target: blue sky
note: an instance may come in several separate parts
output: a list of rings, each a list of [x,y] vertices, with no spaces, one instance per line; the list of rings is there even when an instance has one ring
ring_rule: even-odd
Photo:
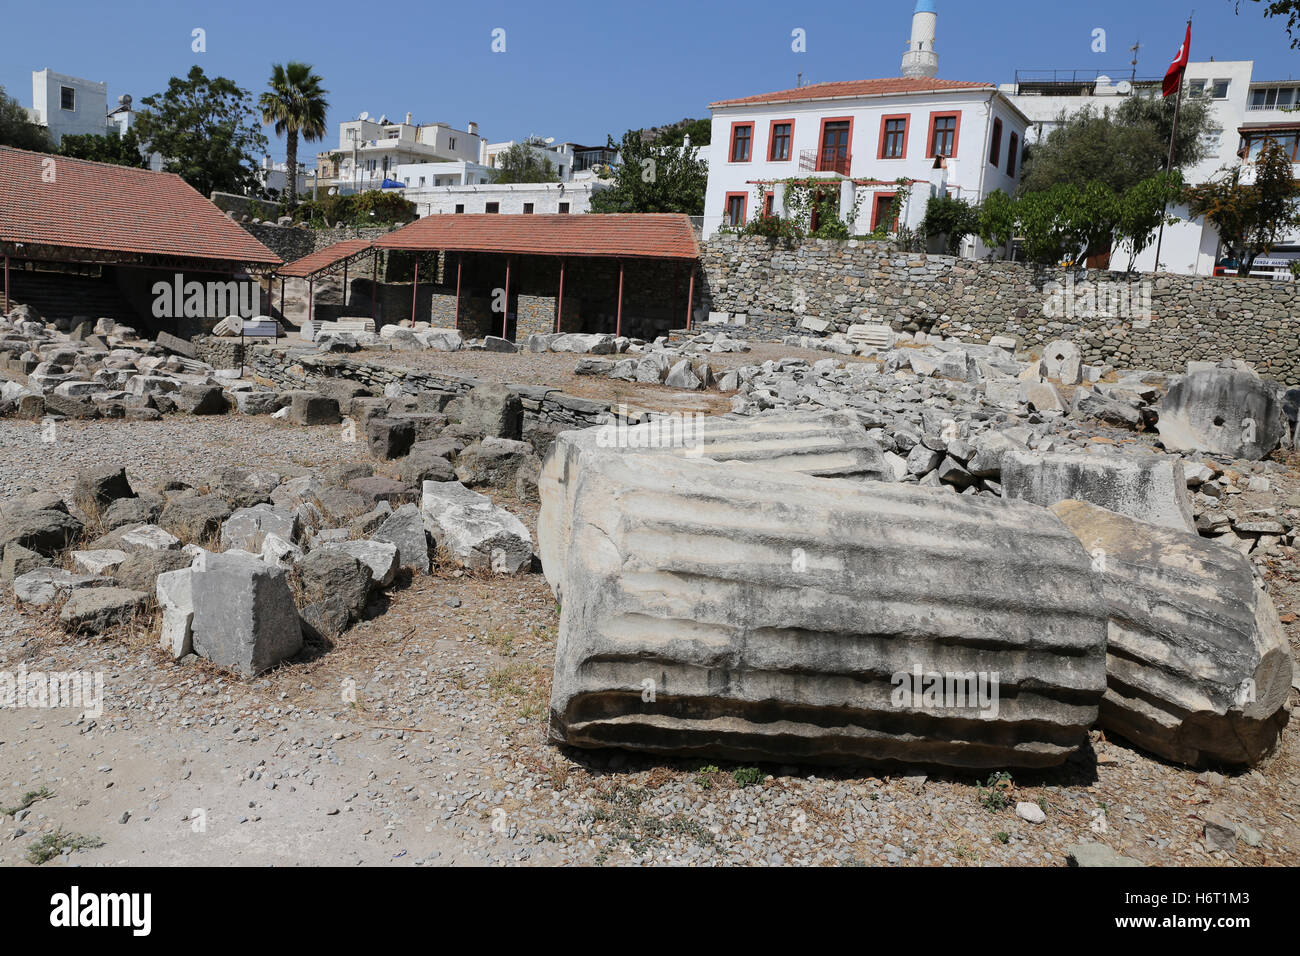
[[[800,70],[808,82],[896,75],[908,36],[913,0],[824,0],[802,4],[761,0],[740,4],[695,0],[620,0],[568,3],[500,2],[398,5],[324,0],[293,3],[229,0],[221,3],[65,0],[5,4],[0,83],[25,106],[31,106],[31,70],[46,68],[108,83],[110,105],[124,91],[138,99],[163,89],[169,77],[184,74],[194,63],[260,93],[274,63],[296,58],[313,64],[330,90],[329,145],[337,143],[337,123],[364,110],[398,119],[411,110],[417,122],[477,123],[494,142],[534,134],[587,143],[603,143],[605,134],[706,115],[709,101],[792,87]],[[1103,0],[1079,5],[1047,0],[938,0],[940,75],[952,79],[1009,82],[1017,69],[1101,69],[1126,74],[1131,44],[1141,40],[1139,76],[1161,76],[1180,43],[1189,7],[1160,0]],[[1254,59],[1256,80],[1300,77],[1300,51],[1292,51],[1281,22],[1264,18],[1260,3],[1244,0],[1238,16],[1231,0],[1200,0],[1193,29],[1192,59]],[[1093,30],[1105,29],[1108,53],[1092,53]],[[206,53],[191,52],[194,28],[206,30]],[[792,51],[792,30],[806,31],[806,53]],[[505,29],[505,53],[492,52],[492,30]],[[283,159],[283,144],[272,138],[271,153]]]

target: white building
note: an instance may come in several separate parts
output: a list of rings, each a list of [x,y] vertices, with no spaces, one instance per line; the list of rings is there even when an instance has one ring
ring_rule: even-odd
[[[557,144],[552,140],[540,140],[534,136],[520,142],[512,141],[483,145],[480,163],[495,171],[503,153],[515,146],[522,146],[529,150],[539,161],[549,161],[556,171],[559,181],[566,182],[572,179],[575,171],[575,157],[572,144],[564,143]]]
[[[592,176],[566,183],[529,183],[507,184],[477,183],[466,185],[414,187],[402,191],[403,196],[416,204],[417,215],[493,213],[506,214],[580,214],[589,212],[593,192],[609,187]]]
[[[1208,100],[1212,124],[1204,140],[1206,158],[1183,171],[1186,183],[1199,184],[1221,175],[1223,168],[1241,163],[1243,154],[1256,155],[1265,138],[1281,139],[1296,158],[1297,114],[1285,111],[1300,104],[1300,81],[1253,82],[1253,61],[1223,61],[1188,62],[1183,95]],[[1028,142],[1037,144],[1059,125],[1062,115],[1070,116],[1090,107],[1095,112],[1114,107],[1129,96],[1160,97],[1162,78],[1136,78],[1133,72],[1038,71],[1017,74],[1015,81],[1000,88],[1032,122]],[[1181,221],[1165,229],[1160,245],[1160,270],[1185,274],[1212,275],[1221,253],[1218,232],[1202,220],[1189,220],[1187,207],[1178,206],[1169,211]],[[1257,260],[1254,274],[1289,279],[1288,261],[1300,257],[1300,233],[1279,244],[1274,255]],[[1135,269],[1146,271],[1156,270],[1155,242],[1132,261]],[[1113,268],[1128,268],[1130,258],[1123,253],[1111,262]]]
[[[856,207],[852,233],[871,233],[884,219],[901,187],[907,194],[896,226],[916,227],[924,217],[929,198],[942,192],[977,204],[996,189],[1011,193],[1016,187],[1028,118],[993,84],[938,79],[934,38],[936,19],[934,0],[917,0],[911,39],[901,67],[913,75],[893,78],[823,83],[712,103],[712,143],[704,220],[705,238],[724,226],[740,226],[756,213],[756,201],[772,213],[788,215],[785,181],[793,179],[826,193],[838,193],[840,218],[847,218]],[[983,255],[986,251],[978,240],[968,239],[963,254]]]
[[[56,147],[65,135],[103,135],[114,133],[121,135],[134,123],[135,113],[131,108],[131,98],[125,95],[119,98],[119,106],[110,113],[107,106],[107,84],[58,73],[46,68],[32,73],[32,106],[28,111],[30,121],[47,129]]]
[[[483,143],[476,123],[468,123],[465,130],[456,129],[443,122],[421,125],[413,124],[411,113],[407,113],[404,122],[390,123],[385,115],[375,122],[364,112],[358,119],[342,122],[339,126],[339,144],[337,150],[320,152],[316,158],[320,186],[336,186],[342,194],[381,188],[384,179],[395,180],[399,166],[443,162],[478,163]]]

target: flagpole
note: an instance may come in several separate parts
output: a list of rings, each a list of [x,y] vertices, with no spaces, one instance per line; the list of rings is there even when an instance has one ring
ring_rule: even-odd
[[[1171,171],[1173,162],[1181,106],[1182,94],[1186,71],[1185,64],[1179,76],[1176,94],[1175,111],[1172,126],[1166,169],[1167,173]],[[1167,207],[1167,201],[1162,206],[1162,215],[1158,235],[1154,266],[1154,271],[1160,271],[1160,260]],[[1189,16],[1187,23],[1188,31],[1190,32],[1192,17]]]

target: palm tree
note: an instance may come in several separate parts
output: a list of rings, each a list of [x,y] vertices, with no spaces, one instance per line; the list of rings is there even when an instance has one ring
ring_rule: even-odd
[[[287,135],[287,198],[290,206],[297,201],[297,154],[299,133],[307,141],[321,140],[326,132],[325,117],[328,106],[325,95],[329,92],[321,87],[322,78],[312,72],[312,65],[291,61],[286,65],[274,64],[268,91],[261,94],[258,102],[264,124],[273,124],[276,135]]]

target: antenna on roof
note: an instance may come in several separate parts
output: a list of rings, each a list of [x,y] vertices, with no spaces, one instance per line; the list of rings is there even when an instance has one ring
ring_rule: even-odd
[[[1139,41],[1129,48],[1133,56],[1131,63],[1132,70],[1131,73],[1131,81],[1135,81],[1138,63],[1138,54],[1141,47],[1140,41]]]
[[[796,88],[800,88],[803,84],[802,77],[802,73],[801,71],[797,73]]]

